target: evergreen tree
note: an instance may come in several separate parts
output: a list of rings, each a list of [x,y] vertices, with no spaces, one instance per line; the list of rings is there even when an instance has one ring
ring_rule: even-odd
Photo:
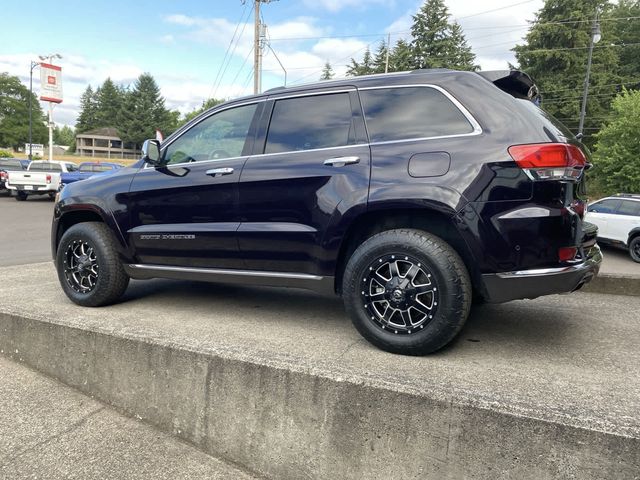
[[[98,112],[97,98],[90,84],[82,94],[80,101],[80,111],[76,125],[76,133],[82,133],[94,129],[98,127],[97,110]]]
[[[96,122],[99,127],[117,127],[121,112],[123,99],[123,93],[122,89],[116,86],[110,78],[107,78],[99,89],[95,96],[96,98]]]
[[[460,27],[455,21],[451,24],[448,10],[443,0],[427,0],[413,18],[413,24],[411,30],[413,39],[411,44],[413,56],[413,68],[451,68],[465,70],[478,70],[478,66],[474,64],[475,56],[468,45]]]
[[[178,122],[178,126],[181,126],[199,115],[205,111],[223,102],[225,100],[213,98],[210,98],[202,103],[201,107],[197,108],[192,111],[185,114],[182,119]]]
[[[413,55],[411,45],[406,41],[400,38],[394,47],[390,55],[390,66],[389,71],[407,71],[413,69],[413,60],[412,62]]]
[[[627,87],[640,88],[640,44],[640,22],[638,19],[640,16],[640,1],[636,0],[620,0],[617,5],[614,5],[610,12],[611,21],[607,21],[607,15],[603,19],[603,28],[608,30],[611,29],[615,38],[615,44],[626,45],[618,50],[619,55],[620,75],[623,82]]]
[[[160,129],[166,137],[176,129],[179,113],[170,111],[165,106],[165,101],[155,80],[150,74],[144,73],[139,76],[133,87],[124,97],[121,119],[118,126],[119,135],[123,141],[141,145],[144,140],[155,137],[155,130]]]
[[[324,66],[320,79],[321,80],[329,80],[333,78],[335,74],[329,62],[327,61]]]
[[[372,61],[372,65],[373,73],[384,73],[385,71],[387,59],[387,52],[388,48],[385,41],[383,40],[378,47]]]
[[[374,73],[373,64],[373,60],[371,54],[370,49],[367,47],[361,62],[356,62],[352,57],[351,64],[347,71],[347,76],[359,76],[366,75]]]
[[[525,39],[525,44],[516,46],[514,50],[521,70],[525,71],[534,78],[543,96],[542,107],[567,125],[573,132],[577,134],[593,19],[597,10],[607,16],[609,7],[607,0],[548,0],[538,13]],[[596,133],[602,124],[603,120],[610,112],[610,103],[621,79],[616,48],[608,48],[614,36],[612,29],[602,27],[602,40],[594,47],[585,128],[585,141],[588,145],[593,146],[592,134]]]
[[[75,141],[75,131],[67,125],[60,127],[56,125],[53,131],[53,138],[54,144],[68,146],[72,145]]]
[[[29,92],[28,88],[21,83],[18,77],[11,76],[7,73],[0,73],[0,147],[24,148],[24,143],[28,143],[29,135],[29,98],[31,94],[32,112],[32,135],[33,143],[46,143],[48,136],[47,129],[44,123],[45,117],[38,100],[34,94]]]

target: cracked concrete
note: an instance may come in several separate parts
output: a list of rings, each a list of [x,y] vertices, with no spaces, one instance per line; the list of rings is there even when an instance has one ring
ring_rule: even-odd
[[[49,480],[66,479],[187,479],[248,480],[255,477],[196,449],[170,436],[122,415],[100,403],[31,370],[0,357],[0,463],[0,479],[44,479]]]

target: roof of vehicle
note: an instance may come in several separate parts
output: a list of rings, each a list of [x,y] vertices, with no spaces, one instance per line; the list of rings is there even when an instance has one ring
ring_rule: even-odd
[[[120,168],[118,167],[123,167],[123,165],[118,163],[110,162],[84,162],[80,164],[79,163],[79,167],[86,166],[110,166]]]
[[[483,72],[482,76],[477,72],[453,70],[440,68],[434,69],[422,69],[410,71],[396,72],[384,74],[374,74],[354,77],[317,81],[295,85],[275,87],[257,95],[252,95],[232,100],[231,103],[238,101],[245,102],[253,98],[263,98],[270,95],[286,93],[294,93],[321,88],[327,89],[351,86],[365,87],[380,86],[391,84],[407,84],[433,82],[435,83],[445,78],[450,79],[451,76],[459,76],[457,77],[471,76],[484,81],[491,81],[486,75],[493,72]],[[514,72],[523,73],[516,71],[499,71],[501,72],[494,72],[498,75],[503,74],[509,74]]]
[[[616,194],[606,197],[604,197],[593,202],[591,203],[596,203],[605,200],[618,200],[622,199],[640,202],[640,194]]]

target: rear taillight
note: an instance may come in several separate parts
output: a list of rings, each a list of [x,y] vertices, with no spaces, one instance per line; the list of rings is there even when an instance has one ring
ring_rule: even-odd
[[[7,176],[6,172],[0,172],[0,180],[5,181],[7,177]]]
[[[577,247],[561,247],[563,248],[559,248],[558,253],[559,261],[561,262],[565,262],[569,261],[574,260],[578,252]]]
[[[47,174],[46,177],[46,183],[49,184],[51,183],[52,177],[50,174]]]
[[[575,145],[560,143],[544,143],[540,144],[517,145],[509,147],[508,152],[517,164],[521,168],[534,180],[575,180],[579,179],[588,162],[581,149]]]

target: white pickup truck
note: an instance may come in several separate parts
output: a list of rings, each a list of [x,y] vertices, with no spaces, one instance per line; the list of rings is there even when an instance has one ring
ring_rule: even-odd
[[[47,194],[53,199],[60,186],[60,177],[62,172],[71,172],[78,169],[77,165],[70,162],[50,161],[32,161],[26,171],[21,171],[9,172],[8,179],[6,185],[7,189],[16,191],[16,200],[21,201],[26,200],[29,195],[40,195]]]

